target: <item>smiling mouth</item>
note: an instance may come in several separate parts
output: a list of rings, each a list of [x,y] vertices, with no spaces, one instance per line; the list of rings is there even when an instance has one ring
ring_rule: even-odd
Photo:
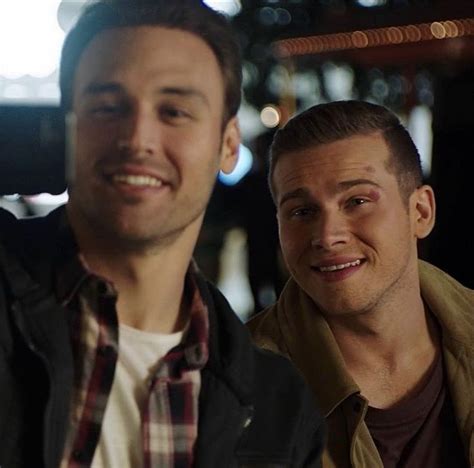
[[[137,187],[153,187],[155,188],[163,186],[163,181],[151,176],[145,175],[132,175],[120,174],[116,174],[112,176],[112,180],[119,183]]]
[[[347,268],[353,267],[357,266],[361,264],[361,260],[359,259],[352,262],[345,263],[343,264],[339,264],[326,266],[316,267],[317,270],[321,272],[332,272],[346,269]]]

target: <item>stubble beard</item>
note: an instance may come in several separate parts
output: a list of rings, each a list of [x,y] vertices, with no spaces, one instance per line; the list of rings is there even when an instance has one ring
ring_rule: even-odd
[[[180,217],[168,220],[173,217],[173,211],[161,225],[152,223],[141,228],[137,224],[129,223],[123,224],[114,214],[106,203],[93,204],[82,197],[77,197],[72,190],[70,199],[68,212],[73,226],[83,232],[94,243],[106,250],[119,253],[144,254],[152,254],[175,243],[180,236],[189,228],[197,223],[196,230],[196,237],[200,229],[211,191],[196,206],[196,200],[182,201],[175,210],[183,210],[182,206],[193,207]]]
[[[400,294],[404,294],[409,286],[409,275],[410,259],[408,254],[404,263],[397,272],[393,279],[386,285],[377,290],[371,292],[370,297],[360,299],[364,289],[363,285],[359,288],[359,292],[355,294],[348,292],[353,296],[345,299],[346,307],[342,303],[329,307],[324,307],[315,295],[310,295],[317,306],[325,317],[347,319],[377,314],[384,309],[391,308],[398,300]],[[339,292],[335,291],[330,295],[337,296]],[[350,305],[356,300],[359,304]],[[359,299],[357,301],[357,295],[359,295]]]

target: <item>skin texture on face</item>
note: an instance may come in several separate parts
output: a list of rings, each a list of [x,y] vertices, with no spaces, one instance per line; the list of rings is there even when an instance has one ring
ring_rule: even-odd
[[[222,132],[222,120],[224,105],[224,86],[222,74],[213,52],[203,40],[190,33],[174,29],[141,26],[108,30],[95,37],[84,51],[76,71],[73,92],[73,110],[77,119],[74,168],[75,176],[70,192],[68,214],[76,230],[86,231],[122,249],[143,250],[172,242],[178,236],[188,231],[197,236],[218,169],[230,172],[235,165],[239,140],[239,133],[236,119],[231,119]]]
[[[372,312],[388,304],[399,305],[417,288],[417,239],[428,235],[434,222],[434,197],[430,187],[422,186],[411,195],[407,206],[403,202],[395,174],[388,171],[389,150],[382,136],[376,133],[369,135],[360,135],[282,156],[275,168],[273,178],[276,194],[280,237],[284,258],[293,277],[328,317],[334,317]]]

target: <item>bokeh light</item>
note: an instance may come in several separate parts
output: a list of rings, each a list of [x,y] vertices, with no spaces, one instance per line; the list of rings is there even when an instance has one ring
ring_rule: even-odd
[[[281,120],[281,112],[276,106],[272,105],[266,105],[261,111],[260,116],[261,120],[265,127],[270,128],[274,128],[278,126]]]
[[[60,52],[64,38],[64,33],[58,24],[56,16],[60,0],[24,0],[20,2],[10,1],[0,3],[0,76],[13,79],[26,75],[37,77],[46,77],[55,71],[59,62]]]

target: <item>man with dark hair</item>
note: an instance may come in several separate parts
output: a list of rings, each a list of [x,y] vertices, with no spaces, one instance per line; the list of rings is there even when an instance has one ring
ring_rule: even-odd
[[[0,211],[0,467],[157,467],[318,466],[322,445],[323,423],[314,406],[312,394],[287,359],[255,348],[246,330],[219,292],[201,276],[191,257],[218,170],[231,171],[236,162],[240,137],[236,114],[239,106],[241,75],[238,49],[227,19],[197,0],[101,1],[89,5],[65,41],[60,74],[63,108],[70,113],[73,176],[67,205],[44,218],[17,220]]]
[[[277,208],[281,246],[291,277],[276,304],[248,323],[257,344],[290,357],[309,382],[328,423],[328,444],[323,456],[323,467],[474,467],[474,399],[473,394],[474,358],[474,293],[438,269],[417,259],[417,240],[429,235],[434,223],[435,205],[433,189],[423,184],[419,156],[414,144],[396,116],[383,107],[363,102],[341,101],[312,107],[291,120],[276,134],[271,150],[270,186]]]

